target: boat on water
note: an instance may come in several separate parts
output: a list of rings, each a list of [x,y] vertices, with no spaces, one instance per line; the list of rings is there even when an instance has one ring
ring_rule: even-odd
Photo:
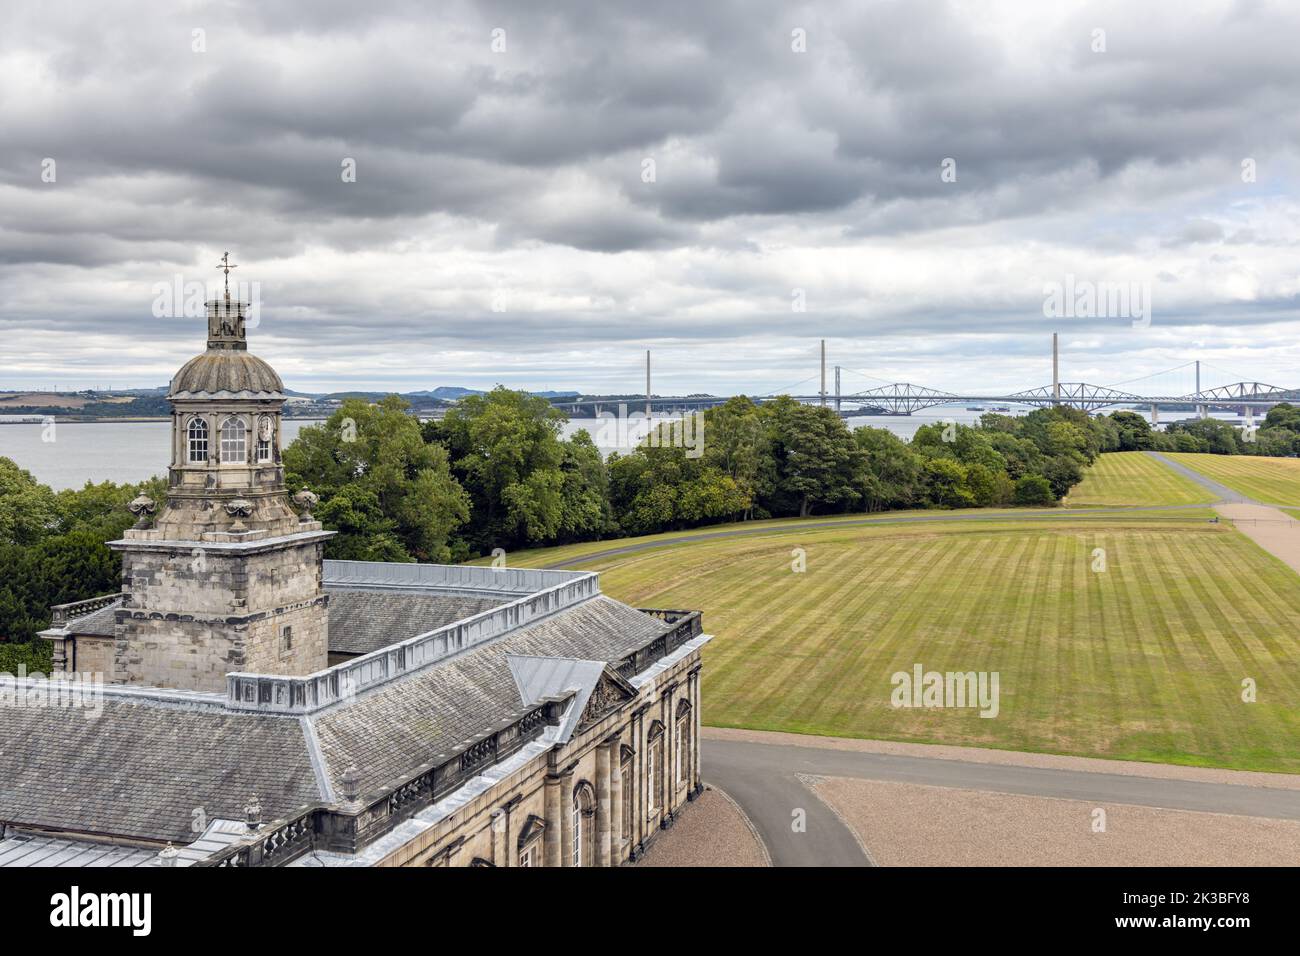
[[[983,406],[967,406],[966,409],[967,411],[980,412],[987,411]]]

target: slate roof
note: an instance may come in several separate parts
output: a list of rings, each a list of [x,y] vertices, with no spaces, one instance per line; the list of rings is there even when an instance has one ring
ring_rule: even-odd
[[[293,718],[243,715],[216,710],[114,700],[108,691],[98,718],[88,710],[65,707],[0,706],[0,821],[37,827],[188,843],[204,828],[193,829],[196,820],[244,819],[244,806],[256,795],[267,820],[276,819],[301,806],[321,799],[301,723]]]
[[[368,653],[505,604],[508,597],[462,595],[407,591],[352,589],[326,587],[330,595],[329,614],[329,649],[331,653],[359,654]]]
[[[196,820],[241,820],[248,800],[257,797],[266,820],[290,817],[307,805],[330,801],[342,790],[340,777],[351,764],[359,767],[362,793],[399,782],[419,768],[458,753],[474,739],[528,713],[538,688],[565,691],[569,673],[587,690],[603,668],[582,662],[615,662],[671,629],[671,624],[599,594],[470,647],[317,714],[300,717],[227,709],[224,695],[133,687],[105,688],[101,714],[94,718],[84,709],[0,705],[0,821],[24,827],[187,844],[194,841]],[[477,596],[378,589],[331,588],[331,638],[336,607],[341,639],[358,642],[400,640],[506,602],[511,595]],[[525,694],[512,671],[509,658],[569,658],[555,668],[533,661],[525,673]],[[80,620],[79,634],[87,622],[101,611]]]
[[[68,634],[76,635],[99,636],[110,637],[114,636],[115,613],[122,603],[120,599],[111,604],[88,615],[69,621],[64,628]]]
[[[360,696],[355,702],[312,718],[331,780],[337,790],[342,773],[352,763],[360,770],[362,792],[388,784],[420,766],[456,752],[493,725],[522,715],[530,708],[522,701],[507,656],[547,656],[614,662],[670,629],[661,620],[601,595],[454,656],[403,679]]]

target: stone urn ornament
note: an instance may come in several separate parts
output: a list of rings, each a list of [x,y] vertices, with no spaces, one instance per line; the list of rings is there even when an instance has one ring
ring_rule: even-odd
[[[245,531],[246,527],[243,523],[242,519],[250,517],[254,508],[253,503],[245,499],[237,498],[226,503],[225,508],[227,514],[236,520],[232,526],[232,531],[240,532]]]
[[[156,513],[157,505],[155,501],[146,495],[140,494],[127,505],[128,510],[137,517],[135,529],[143,529],[148,526],[151,516]]]
[[[311,512],[319,502],[319,496],[305,487],[304,488],[293,495],[292,500],[301,510],[300,518],[301,522],[309,522],[314,520]]]

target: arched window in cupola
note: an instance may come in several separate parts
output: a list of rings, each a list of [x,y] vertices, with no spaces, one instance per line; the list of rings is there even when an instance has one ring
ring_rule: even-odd
[[[187,429],[187,461],[192,464],[206,463],[208,459],[208,423],[201,418],[195,417],[190,420]]]
[[[238,464],[247,463],[247,427],[241,418],[231,416],[222,423],[220,432],[221,440],[221,463]]]

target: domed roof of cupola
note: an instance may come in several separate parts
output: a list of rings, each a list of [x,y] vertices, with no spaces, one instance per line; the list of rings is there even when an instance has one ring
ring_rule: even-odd
[[[217,398],[284,399],[282,380],[268,363],[244,350],[211,348],[187,362],[173,378],[166,398],[172,399]]]

